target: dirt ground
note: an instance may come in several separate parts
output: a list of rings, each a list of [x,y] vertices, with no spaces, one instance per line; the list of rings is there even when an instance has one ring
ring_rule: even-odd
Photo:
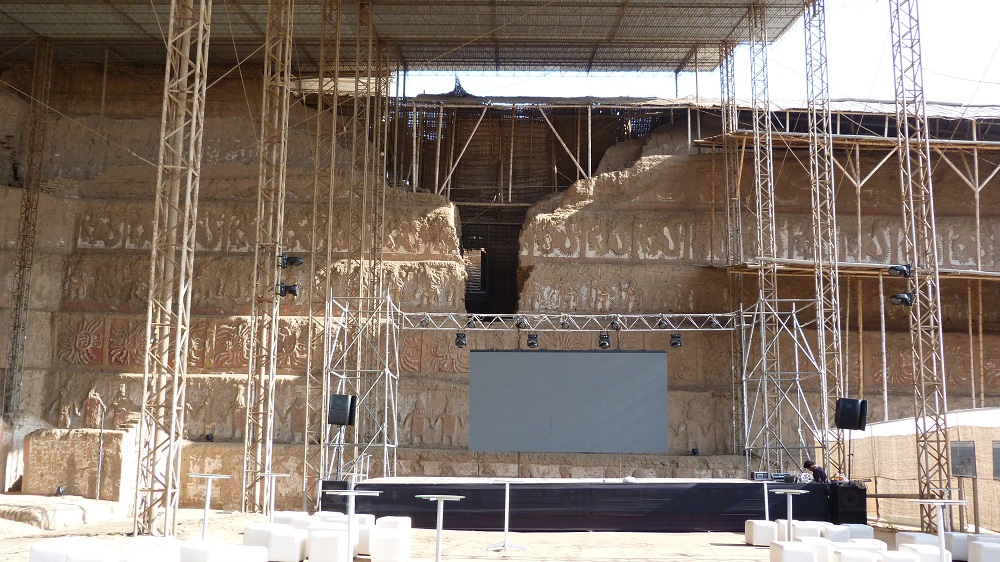
[[[488,551],[485,546],[502,542],[504,535],[500,532],[445,531],[443,535],[443,559],[452,562],[478,562],[496,560],[607,562],[614,561],[652,562],[706,561],[763,562],[769,560],[768,548],[745,546],[742,534],[722,533],[661,534],[657,533],[510,533],[508,543],[525,546],[523,551],[509,550],[505,553]],[[42,531],[29,525],[0,521],[0,560],[7,562],[27,562],[31,545],[42,538],[68,535],[100,537],[112,545],[128,541],[133,525],[130,519],[91,524],[59,531]],[[263,516],[213,511],[210,516],[210,535],[234,543],[241,543],[243,527],[247,522],[261,520]],[[435,534],[433,530],[413,529],[412,562],[434,561],[435,547]],[[182,509],[179,514],[177,536],[183,539],[200,537],[202,510]]]

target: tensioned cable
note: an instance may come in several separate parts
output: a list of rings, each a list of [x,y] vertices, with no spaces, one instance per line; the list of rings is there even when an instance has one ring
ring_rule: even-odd
[[[96,130],[91,128],[79,121],[61,112],[33,97],[16,86],[0,78],[0,83],[14,91],[18,92],[29,100],[33,101],[40,104],[50,112],[60,116],[77,125],[87,131],[117,147],[121,148],[134,157],[152,166],[157,167],[157,164],[137,154],[126,146],[113,140],[111,137],[107,136]]]
[[[252,129],[256,131],[257,129],[254,119],[253,112],[242,71],[242,64],[246,59],[240,61],[237,45],[235,39],[235,33],[232,24],[232,18],[229,9],[229,4],[228,0],[223,1],[227,16],[227,22],[230,33],[230,37],[233,49],[238,61],[235,67],[239,74],[241,86],[242,88]],[[209,88],[219,81],[217,80],[208,86]],[[220,79],[229,74],[227,71]],[[254,54],[260,50],[259,48]]]

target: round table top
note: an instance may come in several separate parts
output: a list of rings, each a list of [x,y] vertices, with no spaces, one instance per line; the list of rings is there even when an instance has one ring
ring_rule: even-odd
[[[232,477],[229,475],[218,474],[196,473],[189,473],[188,476],[190,477],[199,478],[222,479],[228,479]]]
[[[776,494],[795,495],[809,493],[809,490],[799,489],[780,489],[776,490],[771,490],[771,492]]]
[[[455,495],[431,494],[426,494],[424,495],[417,495],[414,497],[421,499],[433,500],[456,501],[460,500],[465,498],[465,496]]]
[[[964,505],[970,503],[966,500],[952,499],[908,499],[907,501],[911,503],[927,505]]]
[[[380,495],[383,491],[371,490],[323,490],[322,493],[326,494],[350,496],[376,496]]]

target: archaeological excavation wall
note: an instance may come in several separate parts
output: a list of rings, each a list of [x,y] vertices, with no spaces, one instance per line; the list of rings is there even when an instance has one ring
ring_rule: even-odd
[[[160,75],[154,71],[112,71],[102,116],[100,68],[57,65],[48,134],[33,275],[22,423],[26,429],[46,429],[28,438],[24,490],[48,494],[59,484],[73,494],[95,494],[97,428],[110,431],[102,466],[126,466],[135,453],[129,442],[140,397],[149,264],[149,243],[160,112]],[[730,312],[738,300],[723,269],[726,216],[719,161],[708,154],[688,154],[683,127],[677,125],[608,149],[595,176],[545,198],[530,209],[520,241],[520,311],[597,313]],[[523,348],[519,333],[469,332],[469,347],[458,349],[452,332],[415,330],[400,334],[399,475],[581,477],[742,476],[743,458],[734,448],[734,413],[742,409],[733,384],[729,333],[685,333],[683,348],[669,348],[667,332],[617,332],[612,346],[627,350],[669,350],[669,455],[486,454],[468,451],[469,350]],[[244,419],[254,220],[258,167],[255,142],[259,83],[230,76],[214,84],[208,93],[193,300],[184,471],[228,472],[236,478],[220,485],[219,506],[238,507]],[[465,267],[460,248],[461,221],[449,200],[437,195],[389,190],[385,256],[388,280],[403,310],[465,313]],[[905,312],[888,309],[888,371],[881,371],[877,280],[842,282],[851,393],[872,398],[873,419],[882,415],[881,380],[888,376],[892,416],[911,414],[912,397]],[[301,498],[301,444],[304,421],[305,307],[288,298],[281,305],[275,468],[293,476],[279,483],[279,506],[298,506]],[[969,289],[965,279],[943,282],[950,397],[955,405],[971,405],[973,380],[989,405],[1000,401],[1000,312],[985,307],[983,361],[967,335]],[[841,189],[841,259],[889,265],[900,260],[898,184],[892,164],[876,174],[856,198],[848,188]],[[23,162],[27,105],[20,95],[0,92],[0,301],[0,346],[5,344],[21,191],[12,163]],[[285,241],[288,252],[307,254],[312,187],[314,110],[296,102],[291,120]],[[974,220],[969,210],[970,190],[938,166],[940,248],[945,268],[967,268],[975,264]],[[812,253],[807,176],[789,156],[778,166],[779,256],[807,260]],[[981,254],[984,269],[1000,270],[994,248],[1000,241],[1000,195],[988,189],[982,193]],[[596,349],[595,334],[567,332],[541,334],[540,349]],[[101,479],[104,499],[129,499],[127,469]],[[781,278],[783,295],[809,297],[813,284],[808,276]],[[2,79],[24,87],[31,77],[23,66],[0,67]],[[201,502],[201,483],[184,483],[184,504]],[[346,191],[335,192],[337,225],[347,216]],[[56,450],[74,450],[72,466],[51,462]],[[995,282],[983,281],[984,303],[1000,299]],[[306,283],[307,268],[286,271],[286,282]],[[336,173],[347,174],[350,166],[344,149]],[[334,254],[344,256],[344,232],[339,230]],[[332,278],[342,281],[345,263],[337,262]],[[747,285],[742,301],[751,303],[756,290]],[[855,219],[857,200],[862,201],[860,229]],[[815,399],[818,381],[804,382]],[[886,280],[887,293],[902,286]]]

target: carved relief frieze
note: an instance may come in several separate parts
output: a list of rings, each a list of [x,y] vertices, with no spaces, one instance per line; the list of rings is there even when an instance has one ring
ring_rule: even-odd
[[[421,373],[445,373],[449,374],[468,373],[469,369],[469,353],[467,349],[458,348],[455,344],[453,332],[424,332],[423,347],[421,354],[422,364]]]
[[[62,363],[76,365],[101,365],[105,359],[105,344],[107,340],[105,318],[97,316],[72,316],[61,318],[58,327],[58,335],[56,339],[56,359]]]

